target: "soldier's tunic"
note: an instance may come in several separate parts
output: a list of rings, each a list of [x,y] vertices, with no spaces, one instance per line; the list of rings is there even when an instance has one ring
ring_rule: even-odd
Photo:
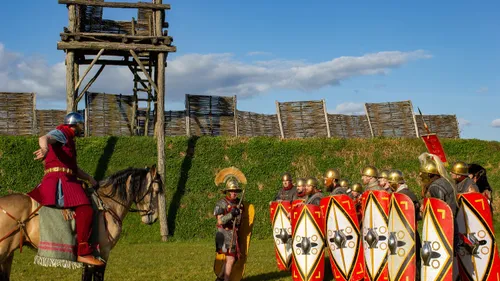
[[[320,204],[321,199],[323,198],[323,194],[319,191],[317,191],[317,192],[309,196],[308,197],[305,202],[305,204],[311,204],[319,206]]]
[[[346,195],[348,194],[348,190],[347,188],[338,186],[339,187],[334,188],[330,195]]]
[[[475,182],[471,178],[467,177],[465,179],[460,182],[456,184],[457,188],[457,193],[478,192],[479,192],[479,189]]]
[[[457,206],[455,194],[453,187],[446,179],[441,177],[430,184],[428,188],[426,193],[427,197],[437,198],[443,201],[449,205],[455,217],[457,210]]]
[[[237,207],[239,199],[231,200],[226,197],[217,201],[214,211],[214,216],[224,215],[220,220],[224,223],[221,225],[217,222],[216,243],[216,251],[219,253],[223,253],[229,256],[237,256],[237,253],[239,253],[239,248],[237,243],[238,239],[237,232],[241,222],[241,214],[244,210],[240,207],[241,213],[235,218],[232,216],[231,211],[232,209]],[[233,227],[234,220],[236,220],[235,229]],[[233,232],[236,231],[234,234],[234,239],[233,236]]]
[[[365,191],[382,190],[384,190],[379,186],[378,181],[373,181],[371,182],[365,187]]]
[[[292,188],[281,188],[276,195],[274,201],[278,200],[287,201],[292,201],[296,199],[297,199],[297,190],[295,186],[290,187]]]

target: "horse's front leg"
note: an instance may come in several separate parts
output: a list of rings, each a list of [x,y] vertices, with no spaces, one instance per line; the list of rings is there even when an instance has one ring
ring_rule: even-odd
[[[12,252],[0,265],[0,281],[9,281],[10,279],[10,274],[14,253]]]
[[[85,265],[82,271],[82,281],[92,281],[93,276],[94,272],[94,267],[92,267]]]
[[[98,267],[95,267],[94,272],[94,277],[93,281],[104,281],[104,275],[106,267],[106,265]]]

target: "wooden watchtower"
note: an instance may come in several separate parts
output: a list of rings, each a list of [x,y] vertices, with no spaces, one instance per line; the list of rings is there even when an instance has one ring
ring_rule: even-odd
[[[149,118],[152,103],[154,104],[155,136],[158,147],[158,171],[164,180],[165,175],[164,148],[164,112],[165,90],[165,76],[166,60],[169,52],[176,52],[176,47],[172,45],[173,38],[168,35],[168,24],[165,20],[165,11],[170,9],[170,4],[163,4],[161,0],[151,0],[147,2],[109,2],[101,0],[58,0],[58,3],[67,5],[69,21],[68,25],[60,35],[62,40],[57,43],[57,49],[66,51],[66,74],[67,112],[78,110],[78,103],[106,66],[125,66],[132,72],[134,77],[132,82],[134,99],[132,125],[131,131],[135,133],[138,102],[147,102],[146,122]],[[130,21],[119,21],[103,19],[103,8],[137,9],[137,18],[132,17]],[[164,211],[166,206],[164,200],[160,204],[160,221],[164,241],[168,233]],[[99,69],[86,85],[81,88],[82,82],[94,65],[100,65]],[[81,65],[89,65],[82,74],[79,70]],[[146,135],[148,130],[146,123]]]

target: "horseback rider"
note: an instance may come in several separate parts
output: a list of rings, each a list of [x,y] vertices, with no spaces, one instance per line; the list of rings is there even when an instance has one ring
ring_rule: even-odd
[[[378,182],[380,187],[384,190],[390,193],[392,193],[392,190],[390,185],[388,181],[388,177],[390,172],[389,170],[383,170],[379,173],[378,178]]]
[[[32,153],[36,155],[35,160],[43,160],[45,169],[44,176],[40,184],[27,194],[41,205],[46,206],[65,209],[72,208],[75,213],[77,248],[77,261],[83,263],[91,265],[100,266],[105,265],[102,261],[93,256],[94,246],[88,243],[92,229],[93,211],[91,203],[86,194],[81,179],[88,181],[93,186],[98,186],[97,181],[78,166],[75,139],[83,131],[84,119],[82,115],[78,113],[73,112],[66,115],[63,123],[45,135],[39,138],[39,149]]]
[[[377,169],[373,166],[366,166],[362,171],[362,181],[364,186],[365,184],[365,191],[382,190],[382,189],[379,185],[377,178],[378,178],[378,173]]]
[[[226,254],[225,268],[221,276],[217,277],[216,281],[229,281],[233,265],[239,257],[239,252],[238,237],[237,233],[241,222],[241,217],[243,210],[243,205],[238,205],[240,200],[237,196],[242,191],[237,180],[233,178],[229,178],[226,182],[223,192],[226,196],[217,202],[214,211],[214,215],[217,219],[216,246],[216,251],[220,254]]]
[[[288,201],[292,202],[293,200],[297,199],[297,190],[295,186],[293,184],[292,177],[290,173],[285,173],[281,176],[282,182],[282,187],[278,192],[275,197],[274,201]]]
[[[468,165],[464,162],[459,161],[453,164],[451,171],[451,176],[455,181],[458,194],[464,193],[475,192],[479,192],[479,189],[474,180],[469,177],[469,169]]]

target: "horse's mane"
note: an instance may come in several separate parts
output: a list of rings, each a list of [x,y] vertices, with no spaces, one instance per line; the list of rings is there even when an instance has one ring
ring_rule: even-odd
[[[130,189],[132,198],[135,198],[140,190],[142,181],[145,179],[150,169],[142,168],[133,168],[129,167],[129,168],[119,171],[113,174],[99,183],[99,185],[103,187],[105,186],[112,185],[111,191],[108,195],[113,198],[117,193],[120,201],[126,201],[128,197],[128,191],[126,187],[127,180],[131,175]]]

